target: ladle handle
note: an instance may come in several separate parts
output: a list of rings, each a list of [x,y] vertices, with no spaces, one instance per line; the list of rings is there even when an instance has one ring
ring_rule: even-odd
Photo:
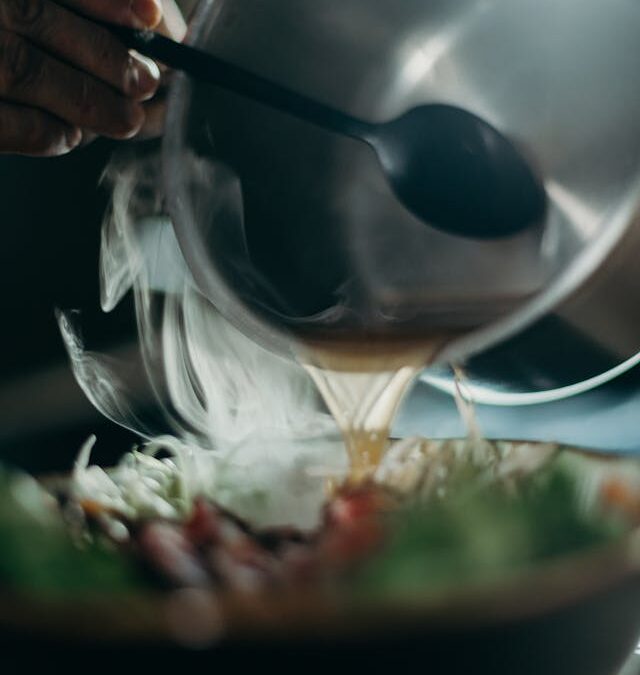
[[[108,28],[128,47],[173,69],[183,71],[193,77],[207,82],[289,114],[327,130],[364,140],[372,134],[373,126],[367,123],[264,78],[194,47],[183,45],[153,31],[142,31],[110,24]]]

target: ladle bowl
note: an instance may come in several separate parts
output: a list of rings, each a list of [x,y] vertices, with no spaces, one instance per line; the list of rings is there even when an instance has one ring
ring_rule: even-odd
[[[330,132],[365,142],[374,150],[387,180],[401,204],[418,218],[447,232],[480,239],[510,236],[543,220],[546,202],[544,189],[526,160],[502,134],[479,117],[459,108],[447,105],[421,105],[384,124],[367,123],[195,47],[179,43],[152,31],[142,31],[112,25],[108,27],[129,47],[191,77],[227,90]]]

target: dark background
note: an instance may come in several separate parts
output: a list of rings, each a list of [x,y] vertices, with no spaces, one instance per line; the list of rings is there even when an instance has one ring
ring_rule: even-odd
[[[40,160],[18,157],[0,157],[0,195],[2,207],[0,262],[1,313],[0,348],[0,459],[34,471],[64,470],[69,468],[81,444],[93,432],[100,436],[96,459],[110,463],[135,441],[132,435],[103,419],[85,398],[73,379],[54,315],[55,308],[79,308],[87,311],[86,319],[89,330],[99,302],[98,259],[101,220],[108,197],[106,190],[100,187],[101,174],[114,147],[112,143],[101,141],[63,158]],[[126,307],[98,338],[105,346],[126,344],[134,338]]]

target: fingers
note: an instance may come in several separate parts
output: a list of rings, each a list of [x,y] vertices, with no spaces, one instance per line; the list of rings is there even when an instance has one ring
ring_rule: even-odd
[[[162,18],[162,8],[159,0],[59,0],[59,2],[78,13],[97,19],[141,29],[154,28],[159,24]],[[13,1],[26,3],[28,0],[11,0]],[[8,0],[0,0],[5,3]]]
[[[166,101],[162,98],[154,98],[151,102],[145,105],[145,123],[137,135],[136,139],[144,140],[161,137],[163,131],[166,114]]]
[[[0,152],[24,154],[35,156],[48,157],[66,154],[78,145],[82,139],[81,131],[42,111],[30,108],[8,104],[0,102]]]
[[[56,56],[105,82],[124,94],[136,100],[147,100],[154,94],[159,82],[160,72],[154,62],[137,55],[130,54],[126,47],[105,29],[51,2],[44,0],[30,0],[30,11],[23,11],[24,7],[14,0],[0,0],[0,28],[24,37],[50,54]]]
[[[162,4],[163,10],[163,18],[160,24],[156,27],[156,31],[166,36],[178,41],[182,41],[186,35],[187,29],[187,25],[181,11],[173,0],[163,0]]]
[[[144,112],[141,105],[120,95],[109,86],[55,59],[15,34],[0,30],[0,99],[35,107],[49,112],[74,127],[84,128],[96,133],[114,138],[130,138],[140,129],[144,121]]]
[[[92,21],[98,20],[142,28],[158,27],[163,17],[161,0],[0,0],[0,151],[41,156],[60,155],[98,135],[121,139],[133,137],[144,127],[146,109],[149,117],[143,131],[158,133],[165,108],[161,98],[143,106],[158,90],[160,72],[156,64],[126,48],[108,30]],[[171,9],[161,28],[176,37],[181,38],[185,28],[172,0],[162,0]]]

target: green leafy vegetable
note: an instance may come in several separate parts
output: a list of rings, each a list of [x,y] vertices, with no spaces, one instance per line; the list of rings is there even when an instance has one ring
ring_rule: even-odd
[[[79,593],[87,591],[111,591],[124,590],[139,585],[140,581],[131,564],[114,550],[110,550],[96,543],[87,543],[86,547],[81,548],[72,540],[54,500],[31,477],[0,468],[0,587],[50,593]]]
[[[624,531],[624,525],[600,513],[588,513],[579,508],[576,479],[563,467],[557,466],[520,485],[516,495],[509,487],[499,483],[486,484],[481,487],[467,476],[459,476],[452,481],[446,497],[419,504],[411,504],[390,516],[389,529],[391,537],[387,546],[358,573],[355,580],[357,589],[366,594],[400,595],[409,596],[417,592],[425,592],[463,581],[489,581],[532,566],[545,560],[565,554],[579,552],[607,541]]]

